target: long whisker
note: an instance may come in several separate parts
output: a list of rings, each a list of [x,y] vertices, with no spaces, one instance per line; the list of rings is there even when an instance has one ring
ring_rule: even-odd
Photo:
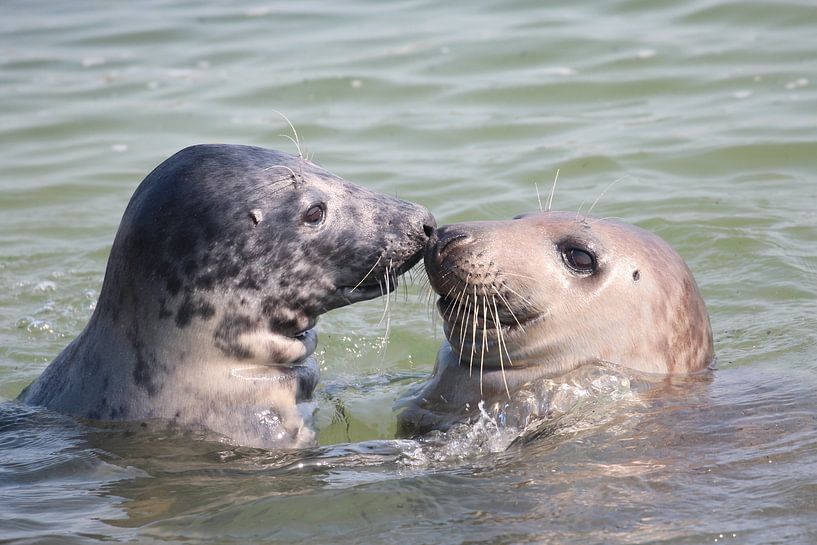
[[[543,209],[539,191],[537,182],[534,182],[537,198],[540,213],[541,212],[543,212]]]
[[[410,281],[413,285],[413,277],[410,273],[407,280],[404,274],[404,281],[402,282],[403,286],[403,292],[404,296],[403,303],[407,305],[408,299],[409,294],[408,287]],[[395,274],[395,281],[397,280],[397,276]],[[407,272],[411,273],[411,270],[407,271]]]
[[[395,270],[394,265],[390,259],[389,263],[389,267],[387,269],[387,273],[391,283],[387,285],[395,286],[389,294],[389,296],[393,297],[394,302],[396,303],[399,297],[399,292],[397,288],[399,283],[397,274]]]
[[[458,286],[455,284],[456,285],[452,285],[443,297],[445,299],[449,299],[449,298],[451,294]]]
[[[625,219],[621,217],[609,216],[607,217],[599,218],[592,220],[594,221],[589,222],[591,226],[592,225],[602,221],[614,219],[617,220],[625,221]]]
[[[504,349],[507,360],[510,367],[513,367],[513,363],[504,338],[504,334],[503,333],[500,337],[500,339],[501,345],[500,350]]]
[[[458,353],[461,358],[464,347],[465,337],[465,329],[468,323],[469,317],[468,310],[470,306],[470,300],[467,296],[462,299],[465,299],[465,308],[462,317],[462,321],[460,325],[460,348]],[[469,378],[471,375],[471,367],[469,363]],[[470,316],[472,319],[474,317]]]
[[[471,273],[469,273],[466,278],[463,284],[463,288],[462,289],[455,300],[453,306],[456,306],[457,316],[459,315],[460,307],[463,296],[466,292]],[[453,320],[456,321],[456,318]],[[450,314],[449,317],[450,319]]]
[[[552,186],[547,205],[547,211],[550,211],[552,207],[553,200],[558,179],[560,170],[558,168],[555,176]]]
[[[452,321],[451,319],[454,313],[458,308],[458,302],[461,296],[462,292],[461,290],[455,298],[453,302],[449,299],[450,302],[446,318],[448,321]],[[451,292],[457,287],[453,286]],[[452,320],[456,322],[456,319]],[[450,290],[449,293],[450,296]]]
[[[502,351],[503,339],[503,335],[499,319],[498,309],[496,304],[496,300],[493,296],[492,299],[494,310],[494,319],[498,342],[498,348],[501,372],[507,396],[510,401],[511,398],[506,377]]]
[[[487,335],[487,297],[483,296],[482,300],[483,304],[483,313],[482,318],[483,324],[481,353],[480,366],[480,378],[479,382],[480,388],[480,395],[483,396],[483,378],[484,360],[484,356],[486,351]]]
[[[581,210],[583,207],[586,201],[586,199],[581,202],[577,211],[575,221],[579,221],[579,217],[581,216]]]
[[[293,178],[297,178],[297,176],[295,172],[289,167],[285,165],[272,165],[262,170],[266,172],[273,169],[279,168],[287,170],[291,175]]]
[[[304,156],[302,152],[300,139],[296,129],[293,124],[288,117],[278,110],[272,109],[272,111],[276,113],[284,119],[290,127],[294,134],[295,138],[293,138],[287,135],[279,135],[289,138],[295,145],[298,151],[299,158],[300,156],[303,160]]]
[[[616,184],[621,181],[629,177],[629,175],[625,175],[615,180],[606,187],[593,203],[590,208],[584,216],[589,216],[592,212],[596,205],[599,201],[607,192],[611,188]]]
[[[509,276],[527,279],[532,281],[536,280],[535,278],[531,276],[514,273],[510,273],[502,271],[502,275],[505,276]]]
[[[289,140],[295,145],[298,150],[298,153],[299,157],[303,158],[303,156],[300,149],[300,145],[298,141],[292,137],[288,135],[284,134],[280,134],[277,136],[285,138]]]
[[[435,292],[428,286],[425,290],[425,304],[427,312],[432,312],[433,302],[434,304],[434,298]]]
[[[469,375],[471,374],[473,365],[473,358],[475,354],[475,348],[477,325],[478,312],[476,286],[474,286],[474,290],[473,299],[474,308],[472,314],[472,335],[471,358],[469,364]]]
[[[355,291],[366,279],[378,265],[383,256],[382,253],[370,269],[364,276],[352,289],[350,293]],[[381,292],[382,290],[382,285],[381,287]]]
[[[390,298],[388,292],[385,298],[385,304],[384,313],[378,325],[383,322],[384,317],[386,321],[385,333],[381,346],[381,354],[385,355],[388,345],[390,330]],[[391,261],[384,274],[384,281],[388,291]]]
[[[455,323],[459,318],[460,312],[462,311],[463,305],[464,296],[466,292],[464,287],[458,295],[455,302],[456,306],[456,314],[453,320]]]
[[[528,305],[529,305],[529,308],[534,309],[538,309],[539,307],[535,304],[529,300],[513,289],[506,285],[505,288],[519,298]]]
[[[522,331],[524,332],[525,330],[513,311],[510,304],[507,300],[495,286],[493,286],[494,291],[499,297],[505,305],[506,308],[513,318]],[[498,318],[498,312],[497,315]]]

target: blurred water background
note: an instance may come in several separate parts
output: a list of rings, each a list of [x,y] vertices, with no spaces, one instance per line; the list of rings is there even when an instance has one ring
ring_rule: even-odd
[[[695,0],[681,3],[640,0],[464,2],[398,1],[211,2],[175,0],[131,2],[9,0],[0,5],[0,501],[0,543],[182,542],[191,543],[815,543],[817,534],[817,10],[812,0]],[[616,179],[594,210],[653,230],[673,244],[690,264],[709,306],[720,364],[711,382],[676,383],[653,395],[609,401],[595,408],[606,414],[506,450],[489,435],[449,438],[444,446],[394,440],[393,400],[430,371],[442,335],[418,284],[410,286],[392,301],[388,347],[383,349],[382,299],[331,312],[320,322],[320,449],[280,454],[115,427],[91,427],[54,414],[18,406],[11,401],[84,326],[97,299],[112,239],[132,190],[153,167],[183,146],[207,142],[243,143],[294,151],[277,110],[288,114],[317,163],[350,180],[424,204],[444,223],[473,219],[501,219],[538,208],[536,188],[545,193],[559,169],[555,208],[573,210],[594,200]]]

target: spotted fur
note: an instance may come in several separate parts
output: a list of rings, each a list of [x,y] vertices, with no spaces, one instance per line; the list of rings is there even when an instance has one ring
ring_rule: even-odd
[[[163,162],[138,186],[127,207],[112,248],[98,305],[87,327],[20,396],[20,401],[87,418],[109,420],[167,419],[182,425],[201,425],[244,444],[263,446],[294,446],[310,443],[314,438],[300,404],[309,402],[319,374],[312,354],[316,344],[315,323],[321,313],[382,294],[396,286],[396,277],[418,261],[435,221],[424,207],[354,185],[299,157],[251,146],[203,145],[186,148]],[[305,213],[316,205],[324,211],[320,222],[307,222]]]

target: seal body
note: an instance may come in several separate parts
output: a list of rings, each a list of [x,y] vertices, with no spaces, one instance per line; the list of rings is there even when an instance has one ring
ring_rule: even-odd
[[[472,222],[441,227],[428,243],[424,260],[432,288],[440,295],[437,305],[443,321],[446,340],[439,351],[433,375],[404,401],[398,427],[403,435],[423,433],[469,408],[471,412],[480,400],[510,399],[514,391],[538,378],[559,376],[588,363],[608,363],[650,376],[696,373],[707,368],[715,360],[709,316],[692,274],[682,258],[661,238],[643,229],[618,221],[593,219],[566,212],[545,212],[520,216],[510,221]]]
[[[319,315],[332,309],[385,294],[396,286],[397,276],[418,262],[435,221],[426,208],[354,185],[301,158],[256,147],[225,145],[200,145],[184,149],[163,162],[140,184],[129,202],[113,244],[98,303],[86,328],[50,365],[37,380],[19,395],[20,401],[92,420],[164,419],[183,426],[200,426],[246,445],[269,447],[301,446],[313,443],[310,399],[320,373],[313,355],[318,340],[314,328]]]

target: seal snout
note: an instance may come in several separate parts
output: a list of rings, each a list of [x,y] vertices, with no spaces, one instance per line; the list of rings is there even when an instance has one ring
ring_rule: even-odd
[[[425,236],[429,239],[435,234],[437,226],[436,221],[434,217],[430,212],[426,210],[426,216],[423,220],[422,225],[422,229]]]
[[[455,226],[445,226],[437,230],[436,235],[436,239],[432,239],[430,242],[434,247],[435,258],[444,259],[447,253],[452,251],[458,247],[468,243],[472,240],[471,234],[464,230]]]

